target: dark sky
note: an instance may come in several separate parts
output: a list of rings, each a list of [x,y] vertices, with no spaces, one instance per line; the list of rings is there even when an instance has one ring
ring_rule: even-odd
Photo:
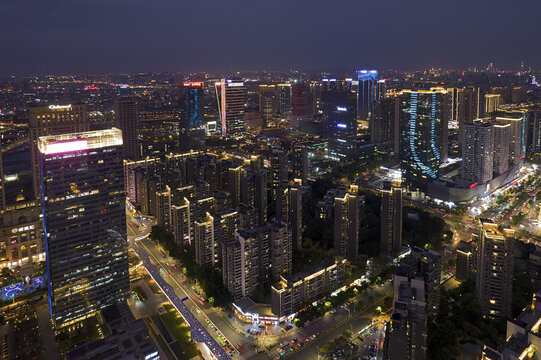
[[[292,68],[303,70],[375,68],[419,69],[434,66],[458,67],[483,66],[490,62],[501,68],[518,69],[521,61],[535,69],[541,69],[541,0],[535,0],[306,0],[125,0],[0,0],[0,75],[104,73],[168,71],[286,70]]]

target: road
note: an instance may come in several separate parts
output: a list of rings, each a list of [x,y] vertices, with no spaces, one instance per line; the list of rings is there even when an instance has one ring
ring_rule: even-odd
[[[183,292],[181,287],[172,276],[168,280],[173,282],[173,286],[162,277],[159,268],[159,261],[155,254],[149,254],[148,249],[140,242],[145,240],[134,241],[137,238],[145,237],[143,235],[150,233],[151,226],[147,223],[138,229],[144,229],[145,233],[138,235],[134,229],[135,223],[129,222],[133,225],[128,224],[128,228],[132,235],[128,237],[130,246],[137,254],[142,261],[144,267],[172,304],[188,324],[190,328],[192,339],[199,343],[204,343],[213,355],[220,360],[230,359],[231,358],[218,342],[202,324],[200,320],[192,313],[195,304],[191,298],[187,299],[188,305],[185,304],[177,294],[176,291]],[[189,297],[185,292],[183,296],[181,293],[182,298]],[[175,289],[174,285],[177,285]]]

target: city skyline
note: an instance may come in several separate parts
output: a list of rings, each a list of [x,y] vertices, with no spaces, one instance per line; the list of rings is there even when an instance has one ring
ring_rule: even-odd
[[[211,0],[191,3],[168,2],[159,6],[144,1],[92,2],[11,2],[0,4],[0,10],[5,19],[0,26],[3,47],[11,55],[0,58],[0,76],[15,75],[160,72],[229,71],[265,69],[272,70],[302,69],[311,70],[359,68],[379,68],[414,69],[434,67],[449,67],[453,68],[484,67],[491,62],[501,68],[520,70],[521,62],[534,69],[541,68],[541,48],[532,45],[536,43],[535,15],[541,11],[540,2],[515,3],[500,1],[437,3],[424,0],[413,3],[403,3],[396,0],[368,3],[345,1],[338,4],[320,1],[290,3],[282,0],[258,4],[242,0],[226,3]]]

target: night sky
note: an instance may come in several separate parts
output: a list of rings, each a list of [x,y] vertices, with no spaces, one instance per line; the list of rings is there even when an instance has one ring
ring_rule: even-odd
[[[485,66],[490,62],[501,68],[519,69],[521,61],[535,69],[541,69],[541,0],[382,0],[378,1],[358,0],[73,0],[66,1],[28,0],[0,0],[0,75],[115,73],[178,71],[281,70],[291,69],[308,70],[371,68],[420,69],[432,66],[456,67]]]

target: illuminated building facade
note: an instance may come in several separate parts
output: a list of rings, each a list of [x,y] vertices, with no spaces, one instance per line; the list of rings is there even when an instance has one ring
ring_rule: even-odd
[[[231,133],[238,132],[244,130],[245,122],[244,116],[245,106],[245,100],[246,96],[244,83],[238,79],[222,79],[221,82],[215,84],[219,111],[221,121],[222,135],[224,137]]]
[[[381,215],[381,251],[383,255],[389,255],[398,253],[401,247],[402,233],[402,190],[400,181],[385,184],[382,190]]]
[[[275,85],[259,85],[259,112],[263,120],[263,126],[267,126],[278,116],[280,105],[280,99],[278,91],[278,87]]]
[[[37,145],[39,136],[54,135],[86,131],[89,130],[88,113],[87,104],[63,103],[52,103],[47,105],[28,108],[28,120],[31,158],[35,196],[38,202],[41,194],[40,183],[40,178],[39,153]]]
[[[447,122],[444,114],[446,95],[444,90],[436,89],[434,90],[403,90],[400,101],[400,141],[399,154],[401,169],[406,182],[410,184],[421,184],[428,180],[437,179],[440,163],[446,160],[447,152]]]
[[[203,220],[194,222],[194,232],[195,254],[196,263],[200,266],[214,266],[217,259],[216,249],[217,251],[214,233],[214,219],[207,211],[206,216]]]
[[[121,97],[115,99],[114,104],[115,119],[114,123],[116,127],[122,131],[123,143],[123,155],[124,159],[137,160],[140,158],[140,154],[137,129],[138,129],[138,105],[136,97]]]
[[[360,216],[359,218],[359,202],[358,187],[352,184],[347,191],[342,191],[334,198],[334,247],[335,251],[339,256],[344,257],[351,261],[356,261],[358,257]]]
[[[271,287],[271,301],[272,311],[275,315],[282,316],[289,315],[297,311],[306,303],[312,301],[319,300],[325,292],[332,292],[340,288],[345,285],[346,265],[346,260],[339,257],[333,258],[326,258],[322,264],[314,267],[308,267],[302,272],[292,276],[280,276],[280,280]]]
[[[463,155],[461,178],[469,184],[484,184],[493,179],[494,151],[494,126],[490,123],[478,120],[471,123],[463,124],[463,132],[464,136],[463,140],[462,157]]]
[[[182,88],[180,103],[181,107],[180,121],[179,128],[179,132],[185,133],[194,128],[200,127],[204,122],[204,83],[200,82],[184,82]]]
[[[483,315],[492,318],[510,317],[511,315],[513,272],[513,262],[514,230],[500,227],[495,223],[490,220],[484,219],[479,219],[479,241],[477,253],[476,289],[477,297]]]
[[[278,84],[279,100],[279,115],[280,119],[285,120],[289,120],[291,115],[291,84]]]
[[[43,218],[47,259],[47,272],[51,317],[58,328],[62,327],[91,316],[106,307],[126,300],[129,290],[129,279],[127,254],[125,204],[122,152],[122,134],[119,129],[113,128],[107,130],[83,132],[41,137],[37,140],[40,156]]]
[[[358,87],[357,100],[357,118],[363,120],[369,120],[370,115],[373,114],[376,101],[385,97],[385,83],[378,81],[378,70],[357,70]]]
[[[351,160],[357,153],[357,125],[355,103],[355,93],[348,90],[336,90],[331,92],[324,92],[322,95],[323,102],[326,109],[329,124],[331,129],[328,150],[328,157],[333,160],[341,162]]]

